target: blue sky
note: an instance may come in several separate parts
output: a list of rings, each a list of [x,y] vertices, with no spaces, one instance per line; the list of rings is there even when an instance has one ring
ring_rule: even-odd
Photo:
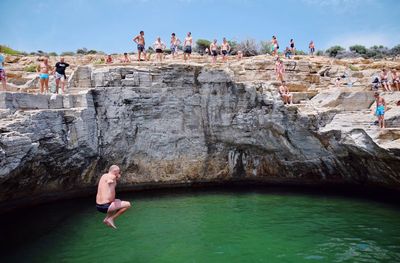
[[[194,40],[201,38],[210,39],[217,38],[220,42],[224,36],[232,40],[240,41],[247,38],[252,38],[258,40],[270,40],[272,35],[277,35],[281,48],[287,46],[290,38],[294,38],[298,49],[306,50],[310,40],[314,40],[317,49],[325,49],[336,44],[347,47],[356,43],[364,44],[368,47],[374,44],[380,44],[391,47],[400,43],[400,25],[399,21],[400,1],[396,0],[276,0],[272,1],[260,0],[120,0],[0,0],[0,44],[5,44],[15,49],[29,52],[40,50],[51,52],[74,51],[78,48],[96,49],[110,53],[137,51],[132,39],[140,30],[144,30],[147,44],[153,43],[158,35],[167,43],[170,35],[174,31],[182,40],[188,31],[192,32]]]

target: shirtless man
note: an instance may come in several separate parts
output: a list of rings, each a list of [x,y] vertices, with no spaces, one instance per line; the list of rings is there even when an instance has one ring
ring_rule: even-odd
[[[36,69],[37,73],[41,73],[39,74],[40,82],[40,93],[44,93],[44,87],[46,91],[47,94],[49,91],[49,86],[48,88],[49,78],[49,73],[50,73],[52,69],[50,65],[48,63],[48,58],[45,58],[37,67]]]
[[[120,168],[116,165],[112,165],[109,169],[108,173],[102,175],[98,184],[98,190],[96,198],[96,207],[99,212],[106,213],[106,217],[103,221],[103,223],[110,227],[115,228],[114,220],[132,206],[129,201],[122,201],[119,199],[115,199],[115,188],[118,180],[121,176],[120,172]]]
[[[216,63],[218,52],[218,48],[217,41],[215,38],[214,41],[210,44],[210,48],[209,48],[211,52],[212,58],[212,63]]]
[[[190,59],[190,57],[192,50],[192,43],[193,41],[191,36],[191,32],[188,32],[187,35],[187,37],[185,38],[183,46],[184,46],[184,60],[186,63],[187,59]]]
[[[285,68],[282,60],[278,58],[276,62],[276,70],[275,68],[277,80],[282,81],[280,82],[284,81],[284,78]]]
[[[181,43],[180,39],[176,37],[175,33],[172,33],[171,36],[170,44],[170,48],[173,60],[175,57],[176,54],[177,56],[177,51],[178,47]]]
[[[165,44],[162,42],[160,37],[157,37],[156,41],[154,42],[153,46],[156,52],[156,60],[159,60],[157,61],[162,62],[163,56],[163,52],[165,48]]]
[[[61,56],[60,61],[55,64],[55,68],[53,71],[53,75],[55,72],[56,86],[56,94],[60,93],[59,92],[59,88],[60,82],[61,81],[62,88],[62,92],[64,95],[65,91],[65,86],[67,78],[65,72],[66,68],[70,66],[69,64],[64,62],[64,58],[62,57]]]
[[[4,57],[1,53],[0,56],[0,80],[2,83],[3,91],[6,91],[6,73],[4,69]]]
[[[396,90],[399,91],[400,91],[400,85],[399,87],[400,82],[400,78],[395,68],[393,68],[391,72],[392,79],[392,83]]]
[[[293,104],[293,94],[289,93],[289,90],[287,86],[286,85],[285,81],[282,81],[282,83],[280,87],[279,88],[279,92],[281,96],[284,103],[285,104]]]
[[[313,57],[315,50],[315,46],[313,41],[312,40],[309,44],[309,48],[311,56]]]
[[[380,96],[379,92],[375,92],[374,95],[376,102],[376,108],[375,115],[377,116],[380,129],[381,128],[385,128],[384,116],[386,109],[386,103],[383,97]]]
[[[386,69],[384,68],[383,67],[382,72],[380,75],[381,83],[384,89],[384,91],[390,91],[390,92],[392,91],[388,81],[388,73]]]
[[[142,52],[146,60],[145,44],[144,33],[144,31],[140,31],[140,34],[136,36],[133,40],[137,45],[138,53],[138,61],[141,61],[141,54]]]
[[[231,48],[228,42],[224,36],[223,41],[223,42],[221,46],[221,52],[223,61],[226,62],[227,60],[227,55],[230,51]]]
[[[121,60],[122,63],[130,63],[131,61],[127,53],[124,53],[124,55],[122,59]]]

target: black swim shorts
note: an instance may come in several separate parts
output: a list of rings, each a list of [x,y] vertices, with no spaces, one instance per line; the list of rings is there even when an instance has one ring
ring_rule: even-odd
[[[104,204],[96,204],[96,207],[99,212],[106,213],[108,212],[108,209],[111,204],[112,203],[106,203]]]

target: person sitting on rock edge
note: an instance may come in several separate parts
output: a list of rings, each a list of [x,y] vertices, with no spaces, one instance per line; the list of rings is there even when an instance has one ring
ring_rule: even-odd
[[[127,53],[124,53],[124,55],[122,59],[120,61],[123,63],[130,63],[131,61]]]
[[[285,81],[282,81],[281,86],[279,88],[279,92],[281,96],[284,103],[285,104],[293,104],[293,94],[290,93]]]
[[[113,59],[111,55],[107,55],[106,59],[105,60],[106,64],[112,64],[113,63]]]
[[[391,72],[392,82],[393,87],[394,85],[395,90],[400,91],[400,85],[399,87],[400,82],[400,78],[395,68],[393,68]]]
[[[382,72],[380,75],[381,82],[382,86],[384,89],[384,91],[388,91],[390,92],[392,91],[388,81],[388,73],[386,69],[384,68],[383,67]]]
[[[385,128],[384,113],[385,115],[386,107],[386,102],[383,97],[380,96],[379,92],[375,92],[374,95],[376,103],[376,107],[375,114],[377,116],[380,129],[381,128]]]
[[[106,217],[103,221],[103,223],[110,227],[115,228],[114,220],[123,213],[131,207],[131,203],[128,201],[123,201],[115,198],[115,189],[117,182],[121,177],[120,168],[116,165],[112,165],[109,169],[108,173],[102,175],[99,181],[98,185],[98,189],[96,197],[96,208],[99,212],[106,213]]]

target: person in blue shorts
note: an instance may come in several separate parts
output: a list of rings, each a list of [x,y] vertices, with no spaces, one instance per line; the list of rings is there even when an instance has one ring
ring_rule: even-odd
[[[381,128],[385,128],[384,116],[386,109],[386,103],[383,97],[380,96],[379,92],[375,92],[374,95],[376,102],[376,106],[375,115],[377,116],[380,129]]]
[[[52,69],[52,68],[48,63],[48,58],[44,58],[42,62],[37,66],[36,70],[39,74],[40,84],[40,93],[44,93],[44,91],[47,93],[49,93],[49,84],[48,86],[49,80],[49,75]]]
[[[141,54],[143,53],[145,60],[146,58],[145,46],[144,31],[140,31],[139,35],[138,35],[132,40],[137,44],[138,56],[138,61],[141,61]]]

